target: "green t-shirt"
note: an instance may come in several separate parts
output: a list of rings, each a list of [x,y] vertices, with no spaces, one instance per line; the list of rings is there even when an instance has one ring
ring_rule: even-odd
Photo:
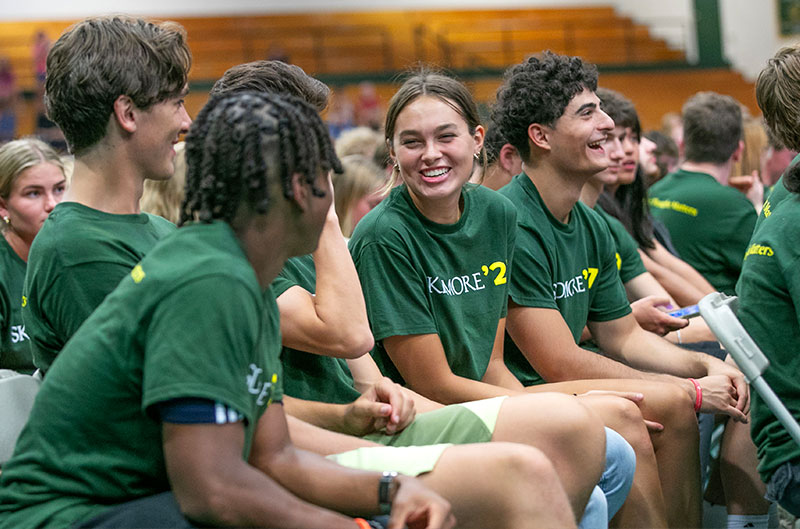
[[[247,457],[257,421],[271,401],[281,399],[279,316],[274,297],[265,297],[254,272],[230,227],[224,223],[185,226],[163,241],[133,268],[73,337],[47,375],[12,457],[0,474],[0,527],[64,527],[97,514],[107,507],[170,490],[163,452],[161,422],[155,418],[153,405],[173,399],[188,397],[209,399],[226,404],[244,416],[245,442],[242,458]]]
[[[647,272],[640,255],[638,251],[638,244],[620,221],[606,212],[597,204],[594,209],[606,223],[610,231],[614,241],[616,249],[616,262],[620,277],[624,284],[638,276]]]
[[[744,254],[753,231],[757,216],[755,209],[745,195],[731,187],[721,185],[709,174],[680,170],[668,175],[654,184],[649,191],[649,202],[653,216],[665,224],[673,242],[681,257],[709,281],[714,288],[729,295],[733,294],[741,268]]]
[[[587,321],[610,321],[627,315],[631,310],[616,264],[616,248],[607,224],[600,216],[581,202],[576,203],[570,212],[568,224],[564,224],[554,217],[547,208],[534,184],[524,172],[515,177],[500,192],[512,201],[518,210],[517,241],[514,257],[514,274],[511,278],[509,290],[510,297],[516,304],[527,307],[554,309],[560,311],[577,344]],[[507,337],[505,344],[505,361],[512,373],[526,386],[545,382],[512,340]]]
[[[745,255],[741,276],[737,285],[739,300],[739,318],[750,335],[771,362],[763,376],[796,419],[800,420],[800,356],[797,351],[800,340],[800,232],[800,196],[793,194],[781,201],[781,206],[762,222],[753,237]],[[785,462],[800,459],[800,449],[769,409],[757,392],[751,392],[751,434],[758,450],[759,471],[763,480],[767,481],[778,466]]]
[[[24,297],[23,318],[30,341],[35,365],[42,370],[47,370],[64,345],[91,313],[156,243],[160,239],[175,230],[175,226],[163,218],[146,213],[123,215],[105,213],[74,202],[58,204],[43,225],[31,247],[23,292]]]
[[[35,370],[29,345],[29,338],[22,320],[21,311],[22,289],[26,268],[26,264],[11,247],[5,238],[0,233],[0,333],[2,333],[0,355],[0,368],[13,370],[29,374]]]
[[[439,334],[452,373],[478,381],[483,377],[491,354],[499,320],[506,315],[510,265],[514,244],[516,219],[512,204],[490,189],[469,184],[462,189],[463,211],[457,223],[444,225],[431,222],[415,208],[405,186],[395,188],[390,195],[360,221],[350,242],[350,250],[362,284],[369,319],[376,344],[373,354],[381,372],[398,382],[404,382],[383,346],[382,339],[392,336],[422,334]]]
[[[284,347],[281,354],[281,360],[283,368],[283,386],[285,394],[300,399],[340,404],[350,403],[359,397],[360,393],[355,389],[352,375],[344,359],[315,354]],[[277,298],[292,286],[299,286],[313,294],[316,286],[315,264],[311,255],[289,258],[278,277],[273,281],[272,290]]]

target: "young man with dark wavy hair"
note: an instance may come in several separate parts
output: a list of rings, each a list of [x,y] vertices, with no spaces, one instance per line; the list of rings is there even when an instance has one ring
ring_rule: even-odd
[[[159,239],[174,229],[174,225],[159,217],[139,212],[139,203],[145,179],[168,180],[174,172],[175,144],[192,122],[183,105],[191,59],[183,28],[171,22],[156,24],[140,19],[116,16],[85,19],[68,29],[54,45],[48,56],[45,101],[49,117],[61,127],[75,160],[73,176],[63,202],[55,208],[32,245],[23,293],[23,318],[31,343],[35,366],[46,372],[60,350],[91,312]]]

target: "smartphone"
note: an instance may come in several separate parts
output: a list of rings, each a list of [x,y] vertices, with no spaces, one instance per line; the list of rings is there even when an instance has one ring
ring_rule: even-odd
[[[669,315],[675,317],[688,319],[699,315],[700,313],[698,305],[693,305],[682,308],[672,311],[668,312]]]

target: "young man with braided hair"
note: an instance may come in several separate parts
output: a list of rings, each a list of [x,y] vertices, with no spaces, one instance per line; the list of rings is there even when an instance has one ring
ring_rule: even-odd
[[[287,257],[314,249],[331,199],[327,173],[340,168],[325,129],[314,110],[303,103],[269,95],[252,93],[214,99],[203,109],[187,140],[188,190],[181,219],[185,226],[157,245],[122,281],[74,336],[48,374],[14,457],[3,469],[0,493],[0,527],[67,526],[94,527],[190,527],[195,523],[205,526],[358,528],[368,524],[335,511],[372,514],[393,499],[392,527],[452,528],[454,524],[447,502],[412,478],[349,470],[291,446],[281,405],[282,385],[278,313],[274,300],[263,294]]]
[[[615,123],[603,112],[596,94],[597,70],[576,58],[547,53],[510,68],[499,91],[492,117],[508,141],[518,149],[523,161],[523,171],[500,191],[518,207],[518,229],[507,321],[506,364],[527,386],[547,381],[575,392],[600,389],[637,391],[645,395],[641,405],[644,418],[663,424],[664,430],[651,435],[663,497],[669,524],[682,527],[700,525],[700,493],[696,422],[692,402],[698,409],[723,412],[743,421],[749,394],[741,372],[716,359],[682,350],[636,324],[618,274],[611,235],[602,219],[578,201],[585,181],[610,165],[603,146]],[[605,356],[581,348],[577,344],[586,323]]]
[[[174,172],[175,144],[191,123],[183,104],[191,58],[183,28],[173,23],[155,24],[139,19],[117,16],[85,19],[68,29],[54,45],[48,56],[45,101],[49,116],[62,129],[75,160],[74,172],[63,202],[56,207],[32,245],[23,292],[23,318],[31,343],[35,366],[46,372],[68,339],[115,286],[159,239],[173,230],[175,226],[160,217],[139,212],[139,205],[144,179],[168,180]]]

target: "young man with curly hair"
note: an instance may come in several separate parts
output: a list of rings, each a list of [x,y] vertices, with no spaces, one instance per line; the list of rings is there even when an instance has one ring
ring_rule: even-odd
[[[749,394],[741,372],[713,358],[681,350],[656,335],[643,330],[634,319],[617,270],[613,240],[602,218],[578,201],[584,184],[595,174],[609,167],[604,145],[615,124],[603,111],[596,93],[598,71],[578,58],[546,53],[510,68],[499,91],[492,118],[508,141],[520,152],[524,170],[500,191],[516,205],[518,213],[517,245],[514,257],[507,322],[506,361],[514,374],[529,386],[554,381],[575,392],[598,389],[635,391],[644,395],[641,405],[645,419],[662,423],[664,430],[651,435],[664,502],[650,511],[650,524],[663,524],[666,516],[670,526],[697,526],[700,522],[700,489],[695,410],[723,412],[743,421]],[[584,349],[577,345],[586,324],[605,356]]]

